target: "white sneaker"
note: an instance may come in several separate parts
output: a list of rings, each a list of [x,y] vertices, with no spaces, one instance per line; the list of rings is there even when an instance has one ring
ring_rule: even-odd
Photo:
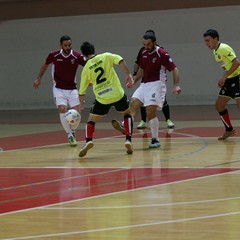
[[[131,141],[127,140],[126,139],[125,145],[127,154],[132,154],[133,153],[133,149]]]
[[[137,125],[137,129],[144,129],[148,127],[148,124],[142,120],[141,120],[138,126]]]
[[[89,141],[85,143],[85,144],[80,151],[79,156],[80,157],[82,157],[86,155],[89,149],[90,150],[94,145],[92,141]]]
[[[175,125],[174,124],[169,118],[167,121],[167,127],[170,128],[174,128]]]

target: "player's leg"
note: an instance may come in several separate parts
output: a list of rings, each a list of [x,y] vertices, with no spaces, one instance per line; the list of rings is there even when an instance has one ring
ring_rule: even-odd
[[[115,107],[115,109],[119,112],[123,114],[124,118],[123,123],[124,121],[124,127],[126,138],[125,144],[126,150],[126,151],[128,154],[132,154],[133,152],[132,140],[133,124],[133,119],[131,115],[129,104],[129,102],[126,95],[124,95],[122,99],[112,105],[116,106]]]
[[[107,114],[109,110],[111,105],[104,105],[95,100],[95,101],[90,111],[89,115],[85,129],[85,139],[86,141],[84,145],[81,149],[79,153],[79,157],[82,157],[86,155],[89,149],[90,150],[94,145],[93,140],[93,136],[95,129],[95,124],[101,120],[103,116]]]
[[[59,113],[60,122],[61,122],[63,128],[67,134],[68,139],[71,146],[76,146],[77,144],[75,138],[72,133],[72,130],[70,125],[67,121],[65,115],[66,111],[67,113],[68,99],[68,95],[67,91],[69,90],[64,90],[53,87],[53,94],[55,101],[55,103],[58,109]]]
[[[175,125],[174,124],[170,118],[170,108],[166,98],[165,99],[163,106],[162,111],[164,115],[165,119],[167,123],[167,127],[170,128],[174,128]]]
[[[161,81],[156,81],[158,82],[152,82],[145,84],[145,93],[146,91],[144,105],[146,106],[146,110],[147,118],[149,121],[149,126],[151,131],[151,135],[152,137],[151,142],[149,146],[149,148],[155,148],[160,147],[159,135],[158,130],[159,132],[159,121],[156,115],[157,108],[158,109],[162,109],[166,94],[166,83],[165,83]],[[154,101],[154,106],[153,104]]]
[[[144,129],[148,127],[146,113],[146,107],[144,106],[143,105],[140,109],[141,116],[141,120],[138,125],[137,128],[138,129]]]
[[[134,120],[137,114],[138,109],[142,106],[142,102],[138,99],[136,98],[132,98],[132,99],[130,103],[130,107],[131,115],[133,119],[133,123],[134,121]],[[124,122],[121,122],[116,120],[112,120],[112,124],[115,129],[125,135],[126,134],[124,124]]]
[[[92,115],[90,112],[89,116],[85,129],[85,136],[86,142],[82,148],[79,153],[79,157],[82,157],[86,155],[88,151],[89,150],[94,146],[93,141],[93,136],[95,129],[95,123],[99,121],[100,121],[101,117],[100,116]]]
[[[80,113],[81,111],[80,107],[80,103],[78,91],[77,89],[74,90],[68,91],[68,106],[69,104],[70,108],[73,108],[74,109]],[[72,135],[75,139],[76,141],[76,131],[80,123],[79,121],[78,123],[71,125],[70,126]]]
[[[227,103],[229,102],[231,98],[226,96],[223,96],[219,95],[216,102],[215,106],[225,127],[225,131],[223,135],[218,138],[218,140],[224,140],[228,138],[228,137],[235,136],[236,134],[235,130],[233,128],[228,111],[226,107]]]
[[[158,132],[159,126],[159,121],[156,115],[157,107],[159,106],[155,105],[150,105],[146,107],[147,118],[149,119],[149,125],[151,133],[151,142],[149,146],[149,148],[156,148],[160,146],[159,136]]]
[[[70,144],[70,146],[76,146],[77,144],[75,137],[75,133],[72,129],[70,125],[67,121],[65,115],[65,114],[67,111],[67,106],[63,105],[58,105],[58,108],[60,117],[60,121],[64,129],[67,134],[68,139]]]

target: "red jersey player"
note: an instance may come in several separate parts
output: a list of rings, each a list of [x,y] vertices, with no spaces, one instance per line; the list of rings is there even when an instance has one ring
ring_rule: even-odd
[[[67,35],[65,35],[60,38],[60,45],[61,49],[57,51],[51,52],[47,57],[45,62],[40,69],[38,77],[35,81],[33,85],[35,89],[39,88],[43,76],[47,69],[50,64],[52,64],[53,91],[54,100],[57,107],[59,111],[60,119],[62,125],[68,136],[69,142],[71,146],[76,146],[75,132],[76,126],[68,125],[70,124],[66,121],[65,114],[67,111],[68,107],[72,108],[80,112],[80,103],[79,98],[76,81],[76,73],[79,65],[85,66],[86,60],[84,56],[76,51],[72,50],[72,39]]]

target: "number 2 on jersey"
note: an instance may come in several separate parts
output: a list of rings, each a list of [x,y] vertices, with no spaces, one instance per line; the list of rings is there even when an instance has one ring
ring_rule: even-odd
[[[99,67],[95,69],[95,73],[98,73],[99,71],[99,73],[96,79],[96,84],[99,84],[107,80],[105,79],[107,78],[102,77],[104,73],[104,69],[101,67]]]

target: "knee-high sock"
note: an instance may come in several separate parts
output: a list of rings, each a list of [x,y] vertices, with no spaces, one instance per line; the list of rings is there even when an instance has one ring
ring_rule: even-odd
[[[132,133],[133,127],[133,120],[132,116],[128,114],[129,115],[125,115],[124,118],[124,126],[126,134],[126,139],[131,140]]]
[[[65,114],[66,113],[61,113],[59,114],[60,116],[60,121],[66,133],[68,134],[72,133],[71,127],[70,126],[66,119]]]
[[[95,130],[95,122],[89,121],[86,125],[85,129],[86,141],[92,141],[93,137],[93,134]]]
[[[158,139],[159,122],[159,121],[157,117],[156,117],[150,120],[149,121],[149,125],[151,132],[152,138]]]
[[[219,114],[221,119],[225,127],[226,131],[232,131],[233,129],[230,119],[229,114],[227,109],[223,110],[225,111],[219,112]]]

